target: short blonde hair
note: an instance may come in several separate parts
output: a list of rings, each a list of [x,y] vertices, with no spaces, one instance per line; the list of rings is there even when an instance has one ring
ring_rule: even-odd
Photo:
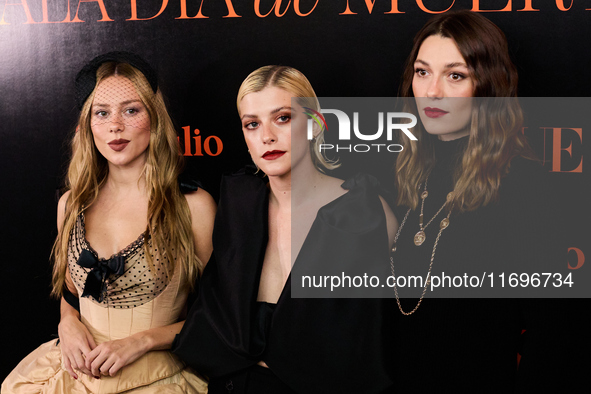
[[[240,103],[245,96],[251,93],[259,92],[268,87],[277,87],[288,92],[298,99],[298,103],[303,107],[311,108],[318,112],[321,111],[317,97],[309,81],[304,74],[294,68],[286,66],[269,65],[259,68],[248,75],[241,85],[237,97],[237,107],[240,114]],[[320,151],[320,147],[324,142],[324,126],[310,145],[310,152],[313,163],[320,170],[332,170],[340,166],[336,160],[328,160]]]

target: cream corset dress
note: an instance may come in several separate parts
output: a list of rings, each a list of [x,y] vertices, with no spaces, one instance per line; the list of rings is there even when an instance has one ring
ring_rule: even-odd
[[[150,269],[144,246],[144,235],[107,261],[97,259],[97,255],[85,239],[84,217],[81,213],[70,238],[68,261],[69,270],[79,295],[83,294],[89,276],[96,275],[98,265],[117,262],[121,265],[119,270],[109,271],[97,297],[89,296],[80,296],[80,309],[81,319],[93,336],[97,345],[106,341],[121,339],[148,329],[167,325],[177,322],[188,295],[188,284],[178,268],[171,278],[164,269],[157,248],[153,252],[154,269]],[[168,351],[150,351],[130,365],[123,368],[113,377],[103,376],[98,380],[79,372],[77,380],[72,378],[63,367],[60,347],[57,339],[42,345],[22,360],[2,384],[2,394],[17,393],[207,393],[207,385],[205,381],[184,366],[182,362]]]

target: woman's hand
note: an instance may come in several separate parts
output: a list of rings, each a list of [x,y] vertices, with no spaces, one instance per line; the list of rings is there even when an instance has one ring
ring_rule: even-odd
[[[156,350],[164,350],[169,349],[176,335],[181,331],[184,321],[165,326],[153,328],[130,336],[122,339],[105,342],[95,347],[86,357],[85,365],[86,369],[90,371],[93,376],[100,377],[100,375],[113,376],[123,367],[132,363],[149,351]]]
[[[75,380],[79,377],[74,370],[78,370],[92,377],[92,374],[86,366],[86,359],[96,345],[92,336],[86,327],[80,320],[79,313],[62,298],[61,303],[61,318],[58,328],[58,332],[60,340],[60,346],[64,365],[67,371]]]
[[[86,362],[85,367],[96,377],[100,377],[100,375],[113,376],[123,367],[132,363],[147,352],[150,348],[149,341],[145,340],[141,334],[128,337],[118,340],[110,341],[102,343],[93,349],[86,358]]]

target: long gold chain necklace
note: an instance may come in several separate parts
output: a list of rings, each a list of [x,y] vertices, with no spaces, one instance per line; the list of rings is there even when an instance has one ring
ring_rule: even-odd
[[[413,314],[419,307],[423,300],[430,281],[432,268],[434,261],[437,246],[442,232],[449,226],[451,213],[453,208],[453,203],[447,215],[440,223],[440,229],[434,243],[429,267],[422,293],[420,298],[415,307],[409,312],[405,312],[402,307],[397,289],[396,278],[394,267],[394,263],[392,255],[390,256],[390,263],[392,275],[394,279],[394,288],[397,304],[399,309],[402,314],[407,316]],[[421,195],[422,201],[420,219],[420,231],[414,236],[415,245],[420,246],[425,240],[424,230],[453,198],[454,193],[450,192],[447,196],[446,201],[430,221],[423,227],[422,225],[424,201],[428,195],[427,188],[427,179],[425,182],[425,187],[423,192]],[[404,226],[411,210],[410,208],[409,208],[395,236],[394,243],[391,251],[393,255],[396,250],[396,244],[402,229]],[[417,245],[417,238],[422,232],[422,240]]]
[[[428,196],[427,186],[428,178],[425,182],[424,190],[421,194],[421,200],[422,198],[421,206],[421,210],[419,218],[419,231],[415,234],[414,238],[414,242],[416,246],[422,245],[426,239],[426,235],[424,231],[439,214],[444,208],[453,198],[453,192],[450,192],[447,196],[446,200],[439,210],[435,214],[424,227],[423,224],[423,220],[424,216],[423,214],[425,201]],[[442,222],[442,226],[445,220],[446,226],[450,224],[448,218],[444,218]]]

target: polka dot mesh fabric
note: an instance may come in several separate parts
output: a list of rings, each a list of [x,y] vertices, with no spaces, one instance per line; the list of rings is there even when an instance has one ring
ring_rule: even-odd
[[[169,281],[169,275],[156,248],[153,252],[154,270],[151,270],[145,252],[144,243],[148,242],[151,250],[151,241],[147,240],[145,234],[141,234],[135,241],[117,254],[125,258],[125,267],[123,275],[110,274],[106,279],[103,288],[103,296],[102,303],[90,296],[92,301],[105,307],[122,309],[127,308],[133,308],[144,304],[150,301],[160,294],[166,287]],[[73,282],[81,295],[84,288],[88,274],[91,270],[77,264],[80,255],[83,250],[87,250],[98,258],[97,254],[88,243],[85,236],[84,214],[82,213],[77,217],[77,222],[70,237],[70,245],[68,255],[68,265]]]

